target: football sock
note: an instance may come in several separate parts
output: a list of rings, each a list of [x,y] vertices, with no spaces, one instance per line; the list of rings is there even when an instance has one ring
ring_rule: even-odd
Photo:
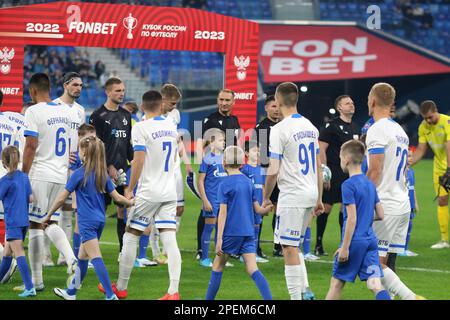
[[[128,282],[130,278],[131,272],[133,268],[136,257],[136,251],[138,244],[139,240],[139,236],[132,234],[133,233],[126,232],[123,237],[123,243],[122,254],[119,265],[119,275],[117,283],[117,290],[123,290],[127,289]]]
[[[386,265],[395,273],[396,271],[396,266],[395,268],[396,263],[396,259],[397,255],[396,253],[388,253],[388,257]]]
[[[103,259],[100,257],[98,257],[93,259],[92,258],[91,262],[94,267],[95,272],[100,282],[105,290],[106,297],[109,298],[114,294],[113,291],[108,273],[105,266]]]
[[[306,266],[303,254],[301,253],[303,252],[299,252],[299,256],[301,273],[301,286],[302,284],[301,291],[304,292],[305,292],[308,287],[309,289],[309,284]]]
[[[448,226],[449,228],[449,219],[448,206],[438,206],[438,224],[439,222],[441,236],[441,240],[449,242]]]
[[[307,227],[304,237],[302,247],[303,250],[302,251],[305,255],[310,253],[311,235],[311,231],[310,227]]]
[[[27,261],[25,256],[17,256],[16,259],[19,271],[24,284],[26,290],[29,290],[33,288],[33,284],[31,278],[30,272],[28,266]]]
[[[181,255],[178,246],[176,238],[176,232],[171,231],[168,231],[160,233],[160,237],[168,259],[168,268],[170,283],[168,291],[169,294],[173,294],[178,292],[179,283],[180,279],[181,271]]]
[[[45,233],[53,243],[58,250],[63,255],[66,260],[67,264],[71,263],[72,261],[76,260],[74,253],[70,245],[69,241],[64,232],[59,226],[55,224],[51,224],[45,229]]]
[[[302,275],[301,266],[299,265],[285,265],[285,274],[286,282],[288,290],[291,300],[302,300],[302,294],[301,290],[302,284]]]
[[[44,239],[44,231],[39,229],[29,229],[29,236],[28,253],[30,264],[32,276],[32,280],[33,284],[38,285],[43,283],[42,268],[43,255]]]
[[[209,250],[211,235],[215,227],[215,224],[205,224],[201,238],[201,245],[202,255],[201,259],[203,260],[207,258],[208,258],[209,252],[208,253]]]
[[[391,298],[388,292],[389,291],[383,290],[379,292],[376,295],[376,300],[391,300]]]
[[[252,278],[259,290],[261,295],[262,296],[264,300],[272,300],[272,297],[268,283],[265,278],[261,271],[257,270],[252,274]]]
[[[340,211],[339,214],[339,221],[340,229],[341,239],[342,237],[342,230],[344,222],[344,216],[342,211]]]
[[[330,213],[323,213],[317,217],[317,223],[316,221],[317,228],[316,243],[316,247],[322,246],[322,241],[323,237],[326,227],[329,214]]]
[[[206,300],[214,300],[218,291],[220,287],[222,276],[223,273],[221,272],[212,271],[211,274],[210,280],[208,286],[206,296]]]
[[[410,236],[411,238],[412,224],[412,220],[411,218],[409,222],[407,236],[405,246],[405,251],[408,250],[409,246]]]
[[[139,252],[138,259],[141,259],[146,258],[146,253],[149,242],[149,235],[146,235],[142,234],[139,241]]]
[[[8,256],[3,258],[1,263],[0,266],[0,280],[2,280],[4,276],[5,276],[9,269],[11,265],[13,258],[12,256]]]
[[[65,232],[67,239],[70,239],[72,235],[72,218],[73,214],[72,210],[68,211],[62,211],[59,222],[59,225],[64,232]]]
[[[153,225],[151,231],[149,240],[150,242],[152,253],[153,260],[159,257],[161,253],[159,245],[159,233],[155,225]]]
[[[202,246],[202,240],[201,240],[204,228],[205,223],[205,219],[202,214],[202,210],[200,210],[200,214],[198,218],[197,225],[197,251],[200,250],[201,250]]]
[[[118,218],[117,219],[117,234],[119,242],[119,252],[122,252],[123,242],[123,237],[125,233],[126,223],[125,225],[124,219]]]
[[[44,232],[44,236],[43,251],[43,259],[47,258],[48,256],[52,261],[51,245],[51,241],[49,237]]]
[[[415,300],[416,295],[409,289],[391,269],[387,267],[387,268],[383,269],[384,277],[380,278],[384,287],[390,292],[394,293],[394,294],[399,296],[403,300]]]
[[[79,233],[75,233],[74,231],[73,236],[73,240],[72,238],[73,244],[73,249],[75,257],[78,258],[79,250],[81,243],[81,238]]]
[[[76,268],[74,276],[72,281],[69,285],[67,290],[66,290],[69,295],[75,295],[77,291],[80,287],[87,273],[88,268],[89,260],[78,260],[77,268]]]

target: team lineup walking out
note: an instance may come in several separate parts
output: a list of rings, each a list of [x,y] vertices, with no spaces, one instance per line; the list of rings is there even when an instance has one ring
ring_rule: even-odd
[[[182,120],[177,106],[182,100],[182,90],[173,84],[164,84],[160,91],[148,90],[143,94],[140,105],[130,101],[124,103],[125,83],[114,76],[105,82],[106,102],[91,114],[87,125],[84,107],[77,103],[84,84],[80,74],[68,71],[63,77],[63,94],[53,101],[50,96],[50,78],[44,73],[36,73],[30,79],[29,92],[34,103],[21,114],[0,112],[1,155],[3,165],[0,169],[0,210],[6,226],[6,241],[0,266],[0,285],[9,282],[18,268],[23,284],[15,288],[21,298],[34,297],[44,291],[44,268],[54,262],[47,260],[51,246],[44,243],[46,236],[59,252],[58,265],[67,264],[66,274],[59,274],[61,286],[53,288],[54,295],[65,300],[83,298],[83,287],[96,287],[107,301],[135,297],[137,290],[130,280],[141,272],[149,272],[146,285],[152,285],[151,269],[145,266],[167,265],[167,288],[161,290],[159,300],[180,300],[186,274],[210,268],[209,281],[202,284],[205,300],[213,300],[224,291],[228,281],[222,277],[226,267],[235,266],[228,260],[241,261],[263,299],[275,299],[274,290],[281,283],[272,283],[261,264],[271,265],[278,255],[283,260],[285,283],[290,300],[318,300],[315,284],[316,271],[304,263],[318,258],[303,249],[303,242],[311,240],[310,223],[317,216],[316,255],[325,256],[323,237],[328,216],[334,203],[341,203],[340,243],[329,269],[331,280],[326,299],[341,299],[344,285],[360,277],[378,300],[390,300],[397,296],[404,300],[424,300],[401,281],[395,268],[397,255],[407,255],[411,221],[418,208],[414,172],[411,167],[423,157],[428,143],[435,154],[435,181],[439,202],[438,210],[442,241],[432,248],[444,248],[448,243],[447,195],[443,186],[448,173],[444,149],[448,116],[439,114],[433,101],[424,101],[419,109],[424,120],[419,128],[419,147],[412,153],[409,139],[402,127],[391,118],[396,92],[389,83],[377,83],[371,87],[367,99],[369,120],[360,143],[360,129],[352,120],[356,107],[348,94],[337,97],[334,104],[340,115],[320,131],[297,108],[303,104],[297,84],[283,81],[265,101],[266,116],[250,134],[243,133],[237,117],[231,115],[236,93],[226,88],[219,90],[217,97],[218,110],[202,121],[202,134],[190,150],[187,146],[191,142],[177,130]],[[191,182],[189,187],[199,198],[195,208],[202,207],[197,225],[198,261],[190,267],[183,267],[179,244],[185,235],[180,227],[181,217],[192,224],[193,212],[186,212],[183,177],[192,178],[198,164],[198,186]],[[101,241],[107,222],[106,210],[111,203],[117,216],[116,228],[120,259],[114,254],[114,266],[109,265]],[[275,257],[268,258],[261,250],[263,217],[274,213],[273,245]],[[94,269],[98,282],[85,281],[89,266]],[[197,147],[199,162],[192,165],[190,152]],[[153,262],[145,256],[148,244],[153,250]]]

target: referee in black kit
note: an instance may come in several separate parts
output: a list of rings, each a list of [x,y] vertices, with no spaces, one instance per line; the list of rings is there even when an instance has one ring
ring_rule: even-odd
[[[256,125],[254,133],[256,133],[256,139],[260,148],[260,156],[261,166],[264,168],[268,168],[270,160],[269,153],[269,144],[270,132],[271,128],[279,122],[281,114],[277,105],[275,101],[275,97],[272,95],[266,96],[265,105],[265,109],[267,116],[260,122]],[[279,190],[276,184],[271,196],[270,200],[274,205],[274,213],[272,222],[272,226],[273,230],[275,229],[276,215],[276,205],[278,201]],[[274,248],[273,253],[274,256],[282,256],[282,249],[280,244],[274,244]],[[259,246],[257,249],[257,254],[261,257],[266,258]],[[260,228],[260,234],[262,229],[262,224]]]
[[[319,256],[328,254],[324,250],[322,241],[328,218],[334,203],[341,203],[339,217],[340,230],[342,230],[343,221],[341,185],[349,176],[342,171],[340,164],[340,149],[343,143],[353,139],[357,140],[359,138],[360,128],[351,120],[355,112],[355,107],[353,101],[349,95],[342,95],[336,98],[334,105],[335,109],[339,112],[339,116],[331,120],[320,133],[319,138],[320,153],[319,155],[321,162],[329,167],[332,173],[332,178],[330,182],[325,184],[323,194],[324,213],[317,217],[317,228],[315,254]]]
[[[125,94],[125,85],[121,79],[112,77],[105,82],[105,92],[107,96],[106,102],[92,113],[89,122],[95,127],[97,135],[104,143],[105,147],[107,168],[110,177],[116,185],[119,177],[119,170],[127,171],[133,156],[133,152],[131,142],[131,114],[126,110],[118,106],[123,102]],[[123,236],[125,232],[124,213],[124,208],[117,206],[117,232],[121,252],[123,241]],[[111,202],[110,194],[105,194],[105,206],[107,207]],[[124,190],[123,186],[118,186],[117,190],[120,194],[124,195]]]
[[[231,115],[232,109],[235,103],[235,93],[231,90],[227,89],[223,89],[218,92],[217,100],[218,110],[205,118],[202,125],[202,138],[208,129],[215,128],[222,130],[225,134],[226,139],[231,137],[231,133],[234,140],[232,144],[236,145],[240,134],[240,126],[237,116]],[[196,254],[197,261],[201,256],[201,236],[204,228],[205,220],[200,209],[200,212],[197,225],[197,256]],[[197,154],[197,161],[201,162],[200,156],[203,157],[203,153],[204,139],[198,139],[196,148]],[[226,141],[226,146],[231,145],[230,140]]]

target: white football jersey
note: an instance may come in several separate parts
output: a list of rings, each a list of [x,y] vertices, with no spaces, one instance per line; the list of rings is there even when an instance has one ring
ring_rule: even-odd
[[[178,151],[178,134],[176,128],[171,119],[159,116],[135,124],[132,128],[132,142],[134,151],[145,151],[146,153],[143,170],[138,185],[136,195],[139,197],[151,202],[160,202],[173,201],[177,200],[175,177],[175,161]]]
[[[3,177],[7,172],[1,164],[1,153],[3,149],[10,145],[17,145],[17,127],[14,122],[11,121],[8,116],[4,113],[0,112],[0,177]]]
[[[26,111],[25,118],[26,128],[24,132],[25,137],[30,136],[38,138],[38,145],[31,169],[29,175],[30,179],[62,184],[67,183],[67,176],[69,160],[69,141],[71,129],[71,111],[69,107],[52,102],[42,102],[29,107]]]
[[[300,207],[307,208],[316,206],[318,198],[317,171],[317,164],[316,157],[319,151],[318,137],[319,133],[316,127],[307,119],[299,114],[295,114],[284,119],[276,125],[272,127],[270,134],[270,143],[269,148],[271,158],[279,159],[281,163],[277,181],[280,191],[278,202],[278,207]]]
[[[368,165],[370,169],[370,154],[384,154],[384,161],[381,181],[377,188],[377,192],[385,213],[393,215],[401,215],[410,212],[410,205],[406,183],[406,171],[409,143],[409,138],[401,126],[393,120],[389,118],[384,118],[375,122],[369,129],[367,133],[366,141],[368,152]]]
[[[22,159],[25,142],[24,132],[25,126],[25,116],[20,113],[14,112],[4,112],[4,116],[5,114],[9,119],[9,120],[15,124],[17,131],[17,135],[16,140],[17,138],[17,144],[21,155],[21,159]]]
[[[58,98],[53,101],[58,104],[63,104],[69,107],[71,114],[71,123],[70,146],[70,152],[76,152],[78,149],[78,130],[81,125],[85,123],[85,108],[76,102],[72,104],[67,104]]]

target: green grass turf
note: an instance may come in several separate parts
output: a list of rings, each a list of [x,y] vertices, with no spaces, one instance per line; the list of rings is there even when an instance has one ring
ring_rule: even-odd
[[[418,257],[397,257],[398,275],[415,292],[429,299],[450,299],[450,250],[433,250],[429,247],[440,239],[432,181],[432,161],[423,161],[415,167],[416,175],[416,188],[421,209],[414,221],[410,249],[418,253]],[[196,239],[196,225],[201,201],[194,198],[187,189],[185,192],[186,206],[178,238],[183,261],[181,277],[180,292],[182,299],[204,299],[210,275],[210,269],[201,267],[195,259]],[[128,288],[128,299],[156,299],[165,294],[168,286],[168,275],[166,266],[134,268]],[[244,265],[238,261],[231,259],[235,266],[225,270],[217,299],[261,299],[259,293],[250,277],[246,274]],[[284,276],[283,259],[270,257],[270,262],[258,266],[268,280],[274,299],[289,299]],[[315,293],[317,299],[324,299],[328,290],[332,267],[331,263],[315,262],[307,262],[310,286]],[[45,291],[32,299],[58,299],[51,290],[55,287],[64,287],[66,282],[65,267],[44,268]],[[339,230],[337,205],[329,218],[323,246],[331,255],[338,246]],[[82,288],[77,295],[77,299],[87,300],[104,299],[103,295],[97,291],[97,279],[93,269],[89,269]],[[116,281],[118,274],[118,245],[102,244],[101,248],[111,280]],[[365,284],[357,280],[355,284],[347,284],[342,298],[348,300],[363,299],[373,299],[372,293],[366,289]],[[13,287],[21,284],[20,273],[16,272],[12,280],[7,284],[0,286],[0,299],[19,299],[16,292],[12,291]],[[262,248],[267,255],[271,254],[272,246],[268,241],[272,239],[271,216],[264,218],[262,237]],[[117,243],[115,218],[108,218],[101,241]],[[419,268],[441,270],[446,272],[414,271],[401,268]],[[315,242],[315,220],[312,226],[312,248]],[[332,258],[328,256],[320,260],[329,262]],[[55,248],[53,248],[54,261],[57,256]],[[112,211],[111,206],[108,211],[108,216]],[[147,252],[151,256],[150,247]]]

